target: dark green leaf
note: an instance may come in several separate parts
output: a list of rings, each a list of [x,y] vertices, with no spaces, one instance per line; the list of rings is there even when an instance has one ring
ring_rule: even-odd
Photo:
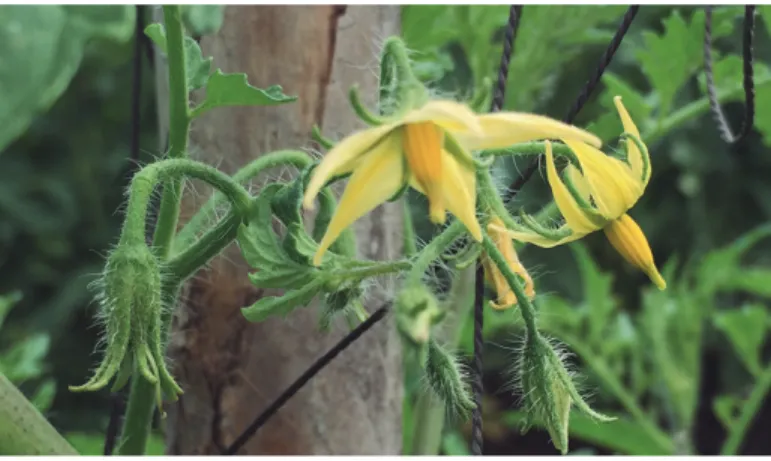
[[[713,320],[716,327],[726,335],[732,344],[735,351],[751,373],[755,375],[761,373],[760,352],[768,329],[769,315],[764,305],[758,304],[756,305],[745,305],[741,309],[721,311],[716,314]]]
[[[250,85],[245,73],[225,74],[218,69],[210,76],[206,91],[206,99],[193,111],[195,117],[213,108],[225,106],[260,106],[284,104],[295,101],[296,97],[284,95],[281,85],[274,85],[262,90]]]
[[[135,22],[135,5],[63,5],[64,9],[73,25],[82,30],[85,34],[118,42],[126,42],[133,37]]]

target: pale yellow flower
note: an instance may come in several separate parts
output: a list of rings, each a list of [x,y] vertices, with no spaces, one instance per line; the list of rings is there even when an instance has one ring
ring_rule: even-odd
[[[516,252],[512,241],[505,230],[504,222],[497,216],[493,216],[488,225],[488,232],[495,245],[501,253],[512,271],[524,280],[524,290],[527,297],[531,299],[535,296],[534,282],[520,261]],[[484,252],[481,258],[486,281],[494,288],[497,294],[497,302],[490,303],[493,308],[501,310],[514,306],[518,303],[517,298],[500,269]]]
[[[324,253],[345,228],[408,185],[427,196],[429,203],[429,216],[434,223],[443,223],[447,209],[465,225],[472,238],[482,241],[482,231],[476,216],[476,186],[475,169],[470,150],[504,148],[518,143],[549,138],[569,139],[600,146],[600,140],[590,133],[547,117],[524,113],[502,112],[491,114],[476,114],[465,105],[450,101],[434,100],[389,123],[357,132],[344,139],[329,151],[314,171],[305,193],[303,204],[306,209],[312,208],[316,195],[332,177],[352,172],[340,202],[314,257],[314,264],[319,266]]]
[[[651,175],[650,159],[646,148],[641,150],[633,140],[626,139],[626,161],[606,155],[598,149],[574,139],[561,138],[563,142],[572,150],[581,169],[571,164],[565,168],[563,180],[557,172],[551,145],[547,143],[546,150],[547,178],[557,205],[566,222],[561,228],[547,232],[534,229],[508,231],[508,235],[514,239],[547,248],[577,240],[592,232],[602,229],[613,246],[628,262],[645,272],[659,289],[666,289],[666,283],[656,267],[648,241],[639,226],[627,213],[643,194]],[[619,96],[614,101],[625,131],[639,139],[639,132],[622,103]]]

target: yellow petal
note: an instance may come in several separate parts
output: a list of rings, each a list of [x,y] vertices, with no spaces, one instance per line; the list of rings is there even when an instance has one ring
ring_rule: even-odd
[[[520,261],[503,222],[499,217],[493,215],[488,226],[488,231],[494,243],[502,254],[510,269],[525,281],[524,286],[525,295],[531,299],[535,296],[534,282]],[[496,309],[504,309],[517,304],[518,301],[516,295],[503,274],[497,266],[487,255],[483,255],[482,261],[486,277],[495,289],[498,296],[497,302],[491,302],[492,307]]]
[[[572,164],[568,164],[563,171],[573,185],[574,188],[583,199],[588,203],[590,203],[591,193],[591,189],[588,182],[577,168]]]
[[[465,105],[453,101],[445,100],[434,100],[428,102],[420,108],[408,113],[400,122],[404,124],[425,122],[429,121],[448,131],[474,134],[478,136],[482,133],[482,129],[478,121],[478,115]]]
[[[478,119],[483,131],[479,137],[475,133],[461,132],[451,132],[465,148],[472,150],[506,148],[518,143],[549,139],[570,139],[601,147],[601,140],[593,134],[581,129],[544,116],[525,113],[509,112],[479,115]]]
[[[447,209],[459,220],[463,223],[473,238],[478,241],[482,242],[482,230],[476,216],[476,181],[475,172],[461,165],[451,154],[443,150],[442,155],[443,172],[442,179],[442,189]]]
[[[443,166],[442,157],[443,131],[432,122],[408,123],[403,128],[403,149],[412,177],[421,185],[429,200],[430,208],[430,217],[433,222],[439,224],[445,222],[445,211],[444,196],[442,192],[442,182]]]
[[[350,178],[336,210],[330,222],[313,260],[314,265],[320,265],[325,252],[344,230],[359,218],[393,196],[403,186],[404,164],[400,148],[398,135],[387,138],[375,149],[362,160]]]
[[[579,161],[593,198],[599,212],[609,220],[615,219],[620,216],[633,206],[643,193],[644,189],[640,180],[632,175],[630,168],[623,162],[607,155],[595,148],[586,144],[565,139],[564,141],[574,152]]]
[[[328,152],[313,172],[304,196],[303,205],[305,209],[312,209],[315,197],[330,178],[337,175],[348,173],[354,169],[367,153],[374,149],[382,139],[392,131],[399,124],[393,123],[357,132],[343,139]],[[399,151],[401,146],[394,146]]]
[[[637,178],[641,178],[644,185],[647,185],[650,177],[651,170],[649,166],[644,178],[643,176],[643,167],[644,167],[643,155],[647,156],[647,152],[642,153],[635,142],[627,139],[626,142],[627,156],[633,173]],[[624,131],[633,135],[640,139],[640,133],[623,104],[620,96],[616,96],[613,100],[621,119]]]
[[[509,237],[518,241],[535,245],[542,248],[551,248],[577,240],[588,234],[585,233],[578,233],[574,231],[569,235],[558,240],[553,240],[532,231],[524,231],[512,230],[504,227],[492,226],[491,224],[490,228],[502,232],[506,232]]]
[[[584,212],[570,193],[566,185],[563,183],[556,170],[555,162],[550,142],[546,142],[546,156],[547,178],[556,203],[568,226],[575,233],[584,235],[599,229]]]
[[[622,256],[629,263],[646,273],[656,286],[661,290],[666,289],[666,283],[656,267],[650,247],[644,234],[638,224],[630,216],[625,214],[618,219],[612,222],[604,228],[605,234],[612,245]]]

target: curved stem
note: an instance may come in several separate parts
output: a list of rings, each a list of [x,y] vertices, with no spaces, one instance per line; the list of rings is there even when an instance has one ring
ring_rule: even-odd
[[[356,278],[360,279],[382,275],[405,270],[412,267],[411,261],[405,260],[400,260],[398,261],[389,261],[377,264],[373,264],[344,271],[333,275],[339,276],[347,279],[349,278],[353,279]]]
[[[771,390],[771,366],[768,366],[755,383],[749,396],[742,408],[740,415],[730,428],[728,437],[721,449],[721,455],[736,455],[745,436],[753,420],[762,406],[766,396]]]
[[[233,181],[242,184],[253,179],[266,170],[286,165],[290,165],[299,168],[304,168],[311,164],[312,160],[307,153],[297,150],[281,150],[264,155],[243,167],[232,176]],[[215,193],[208,200],[178,233],[175,239],[175,253],[188,246],[199,232],[212,221],[213,211],[224,202],[225,198],[222,194]]]
[[[144,243],[145,228],[147,209],[153,189],[156,183],[161,180],[178,181],[187,176],[205,181],[222,192],[232,204],[234,208],[241,217],[245,216],[248,212],[250,204],[250,195],[244,188],[228,176],[215,168],[205,164],[187,159],[168,159],[151,164],[136,174],[132,181],[124,226],[121,235],[121,242],[138,242]],[[162,260],[168,259],[168,254],[164,254]]]
[[[464,232],[465,228],[463,224],[459,221],[455,220],[438,235],[431,240],[428,244],[421,249],[413,263],[412,268],[408,274],[406,280],[406,284],[416,283],[420,283],[421,279],[433,261],[440,257],[443,252]]]

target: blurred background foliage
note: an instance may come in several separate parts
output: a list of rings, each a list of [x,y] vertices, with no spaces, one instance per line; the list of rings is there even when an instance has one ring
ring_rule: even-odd
[[[573,453],[717,453],[747,429],[740,453],[771,454],[771,444],[763,428],[771,423],[771,406],[758,393],[771,385],[768,336],[771,277],[771,181],[771,95],[771,6],[758,6],[755,47],[757,99],[756,129],[743,144],[731,148],[721,141],[710,115],[704,90],[703,61],[704,10],[696,7],[643,6],[596,92],[575,121],[612,143],[621,129],[611,102],[614,95],[621,94],[651,151],[654,173],[646,194],[631,213],[645,231],[670,285],[666,292],[654,292],[643,275],[628,267],[600,235],[591,235],[578,244],[549,251],[527,247],[520,256],[537,278],[542,328],[576,354],[572,361],[598,409],[620,416],[617,423],[598,425],[575,417],[570,420]],[[115,241],[120,226],[123,189],[135,164],[130,160],[131,94],[136,9],[132,6],[3,6],[0,38],[0,222],[0,368],[83,453],[99,453],[109,411],[108,394],[71,394],[65,386],[82,382],[93,362],[96,333],[87,285],[101,269],[102,255]],[[506,109],[563,117],[592,72],[625,12],[626,6],[526,6],[523,11],[506,94]],[[486,79],[496,75],[508,6],[403,6],[403,35],[424,81],[441,93],[466,98]],[[516,314],[487,311],[485,435],[489,454],[555,453],[546,433],[537,428],[521,436],[517,398],[506,389],[520,332]],[[743,115],[741,80],[741,34],[743,7],[716,7],[713,17],[715,77],[734,131]],[[143,45],[140,164],[159,155],[151,49]],[[188,7],[185,17],[190,32],[199,35],[216,31],[223,21],[219,7]],[[537,174],[511,206],[533,212],[546,202],[547,189]],[[468,427],[451,420],[442,441],[443,454],[464,454]],[[524,164],[500,160],[495,172],[502,188],[510,184]],[[435,231],[421,211],[413,217],[424,240]],[[410,445],[412,394],[408,394],[405,416],[406,447]],[[457,350],[471,351],[469,322]],[[748,402],[758,405],[754,423],[745,421]],[[417,211],[426,206],[419,197],[411,197]]]

